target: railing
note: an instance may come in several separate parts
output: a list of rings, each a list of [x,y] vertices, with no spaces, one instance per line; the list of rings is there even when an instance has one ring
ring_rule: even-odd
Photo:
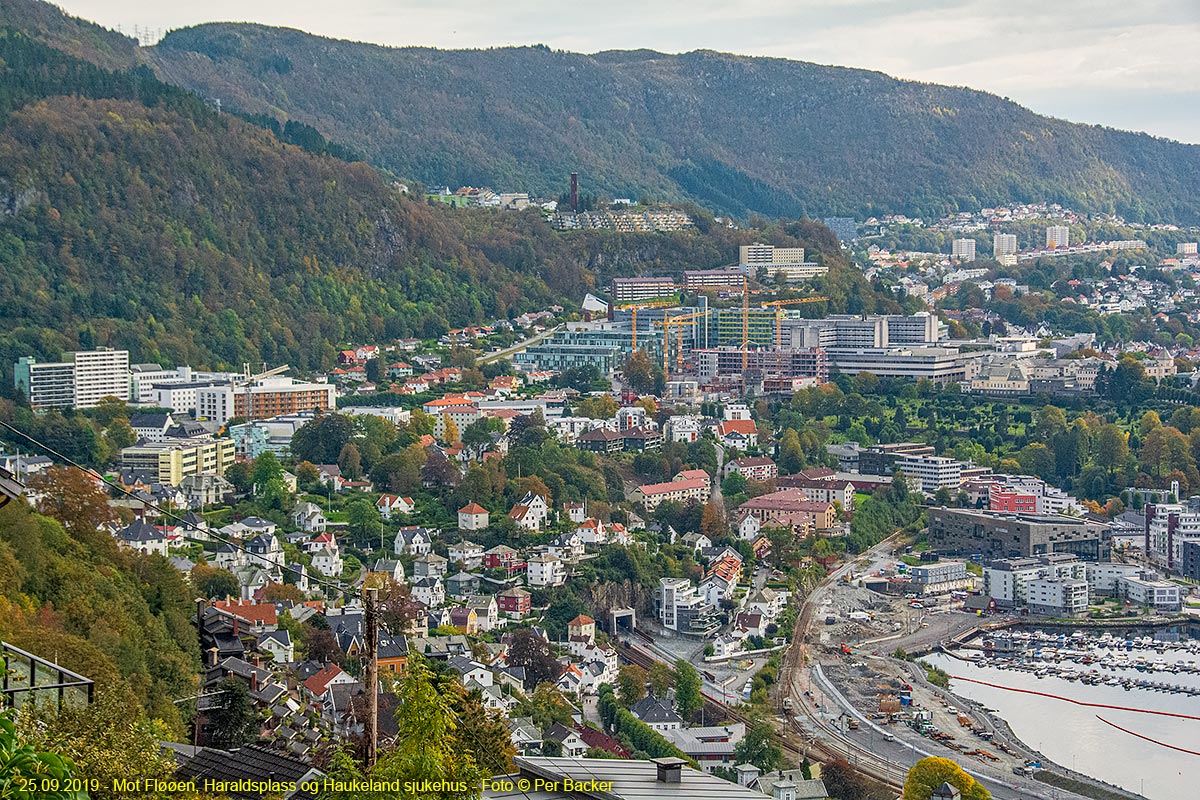
[[[0,687],[0,707],[19,707],[25,703],[43,700],[48,694],[56,695],[60,709],[70,703],[92,704],[94,698],[94,685],[93,681],[7,643],[0,641],[0,664],[4,665],[2,683]]]

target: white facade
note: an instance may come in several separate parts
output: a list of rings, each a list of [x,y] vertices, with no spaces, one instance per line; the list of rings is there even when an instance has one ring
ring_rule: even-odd
[[[1015,256],[1017,249],[1017,237],[1012,234],[1008,234],[996,233],[993,238],[993,256],[998,260],[1006,256]]]
[[[1053,225],[1046,228],[1046,248],[1063,248],[1069,246],[1069,227],[1064,225]]]
[[[559,586],[566,582],[566,569],[562,560],[548,554],[543,554],[528,560],[527,565],[527,583],[531,586]]]
[[[1031,581],[1028,586],[1028,607],[1036,613],[1073,615],[1087,612],[1089,593],[1087,581],[1068,578],[1046,578]]]
[[[1144,579],[1139,577],[1127,576],[1118,579],[1118,595],[1133,604],[1148,606],[1160,611],[1174,612],[1181,609],[1182,601],[1181,586],[1170,582]]]
[[[939,488],[957,489],[962,483],[961,474],[963,463],[955,459],[935,456],[905,455],[896,460],[896,466],[905,475],[920,481],[922,491],[927,494],[934,494]]]
[[[976,258],[976,240],[972,238],[958,238],[953,240],[952,245],[952,258],[964,262],[973,262]]]

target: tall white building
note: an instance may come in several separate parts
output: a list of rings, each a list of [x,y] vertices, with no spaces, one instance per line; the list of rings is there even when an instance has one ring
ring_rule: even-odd
[[[1017,237],[1013,234],[1006,234],[996,233],[993,238],[993,257],[1002,264],[1011,266],[1016,263],[1017,243]]]
[[[959,238],[952,241],[952,258],[964,262],[973,262],[976,257],[976,240],[972,238]]]
[[[961,485],[963,463],[953,458],[921,455],[902,455],[896,462],[897,467],[904,475],[920,480],[922,492],[933,495],[940,488],[956,489]]]
[[[40,363],[29,357],[21,358],[14,366],[14,386],[24,394],[34,408],[88,408],[96,406],[102,398],[113,397],[126,402],[130,399],[129,351],[100,348],[92,351],[79,351],[67,354],[62,362]]]
[[[1182,255],[1196,255],[1200,246],[1197,242],[1183,242],[1177,244],[1177,254]]]
[[[1046,233],[1046,248],[1064,248],[1069,246],[1069,227],[1064,225],[1047,226]]]
[[[742,273],[753,276],[760,269],[765,269],[769,279],[781,278],[787,282],[803,280],[825,274],[828,270],[827,266],[805,260],[805,249],[796,247],[778,247],[758,243],[750,245],[744,245],[739,248],[739,268]]]

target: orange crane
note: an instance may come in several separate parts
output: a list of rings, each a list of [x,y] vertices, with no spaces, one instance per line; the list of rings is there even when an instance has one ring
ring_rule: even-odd
[[[803,304],[827,301],[829,298],[822,296],[812,296],[803,298],[768,301],[761,303],[762,307],[774,307],[776,310],[776,328],[775,345],[776,349],[782,349],[782,322],[783,316],[782,307],[785,306]]]
[[[670,330],[671,326],[681,326],[687,323],[693,322],[708,316],[711,311],[702,311],[670,317],[665,312],[663,321],[656,320],[651,324],[663,327],[663,367],[664,377],[669,375],[669,356]],[[680,327],[678,331],[677,354],[677,362],[678,368],[681,372],[683,364],[682,331]]]
[[[630,310],[632,319],[632,348],[635,352],[638,346],[637,341],[638,330],[637,327],[637,316],[640,309],[647,309],[668,308],[679,304],[674,300],[663,300],[661,301],[650,301],[630,303],[621,305],[612,306],[612,310]]]

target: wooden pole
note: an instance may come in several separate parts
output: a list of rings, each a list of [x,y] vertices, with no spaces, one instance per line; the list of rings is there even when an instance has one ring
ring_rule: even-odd
[[[376,763],[378,736],[378,652],[379,631],[378,608],[378,588],[364,588],[365,611],[364,616],[365,631],[364,643],[367,654],[365,677],[365,684],[367,695],[367,714],[365,736],[366,740],[365,759],[367,770],[371,770]]]

